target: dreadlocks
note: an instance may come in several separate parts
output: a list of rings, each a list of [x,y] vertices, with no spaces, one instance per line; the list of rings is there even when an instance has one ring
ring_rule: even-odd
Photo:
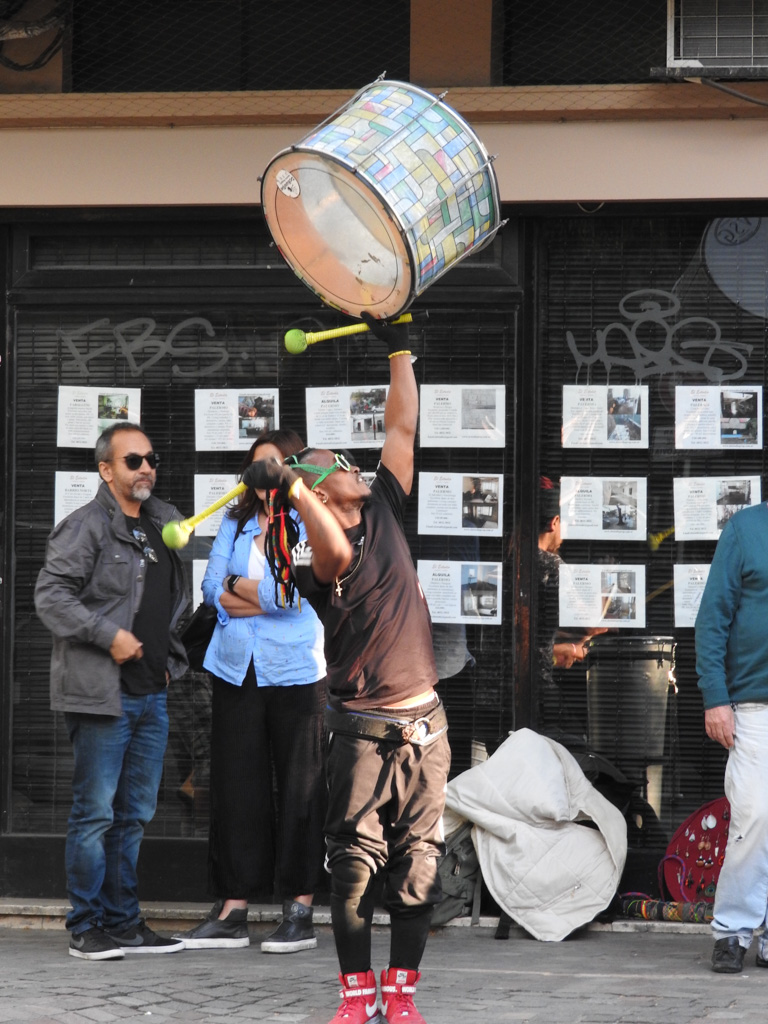
[[[291,507],[276,489],[267,493],[267,510],[268,521],[265,542],[265,558],[275,581],[275,598],[285,606],[286,600],[292,608],[296,591],[290,568],[290,552],[300,539],[299,528],[295,520],[291,515]],[[299,610],[301,605],[299,597]]]
[[[275,599],[285,608],[286,601],[292,608],[296,589],[290,571],[290,551],[299,540],[299,528],[291,513],[291,506],[275,491],[268,491],[264,509],[268,519],[265,540],[265,559],[275,582]],[[251,463],[258,447],[268,444],[275,446],[285,458],[304,450],[304,442],[296,432],[287,430],[263,431],[252,444],[241,465],[240,476]],[[254,489],[248,489],[237,503],[226,514],[237,521],[236,538],[242,531],[247,521],[257,515],[262,502]]]

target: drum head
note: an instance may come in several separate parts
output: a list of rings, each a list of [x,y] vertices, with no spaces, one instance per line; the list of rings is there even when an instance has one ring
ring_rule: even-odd
[[[356,317],[366,310],[381,318],[390,318],[404,311],[413,299],[413,273],[409,250],[399,227],[383,201],[351,170],[327,155],[296,150],[280,153],[268,166],[262,181],[262,203],[269,229],[283,256],[297,275],[326,303]]]
[[[768,319],[768,303],[766,289],[766,274],[768,270],[768,219],[753,217],[717,218],[709,223],[705,233],[703,247],[707,271],[717,287],[737,306],[762,319]]]

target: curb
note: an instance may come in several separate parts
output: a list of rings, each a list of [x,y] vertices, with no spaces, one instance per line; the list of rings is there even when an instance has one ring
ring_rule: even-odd
[[[68,903],[60,900],[6,897],[0,899],[0,928],[64,930],[66,916],[70,908]],[[163,931],[183,930],[206,917],[211,904],[159,902],[142,903],[142,914],[151,928]],[[676,922],[649,921],[638,919],[620,919],[606,922],[592,921],[585,929],[590,932],[681,934],[712,936],[710,925]],[[261,904],[249,906],[248,923],[276,923],[282,919],[282,907],[278,905]],[[480,917],[474,926],[470,916],[453,918],[443,927],[496,929],[499,917],[493,916]],[[314,924],[322,926],[331,926],[331,916],[329,907],[317,906],[314,915]],[[389,927],[389,914],[377,910],[372,923],[378,926]],[[510,934],[521,935],[528,934],[521,927],[511,924]]]

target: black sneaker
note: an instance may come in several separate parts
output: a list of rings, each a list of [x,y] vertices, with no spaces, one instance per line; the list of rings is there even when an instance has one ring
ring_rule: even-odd
[[[295,901],[286,901],[283,905],[283,920],[276,930],[261,944],[261,951],[265,953],[289,953],[316,948],[317,942],[313,926],[313,907],[305,905]]]
[[[119,933],[113,931],[108,934],[124,953],[133,953],[154,954],[178,952],[185,948],[184,942],[174,938],[170,939],[161,937],[149,928],[143,919],[140,919],[137,924],[123,932]]]
[[[205,920],[186,932],[174,934],[174,939],[182,940],[186,949],[224,948],[239,948],[248,946],[250,941],[247,923],[247,909],[232,909],[224,920],[218,918],[225,901],[220,899],[214,905]]]
[[[93,927],[85,931],[70,936],[69,955],[86,960],[111,960],[124,958],[124,951],[104,930],[98,927]]]
[[[719,973],[740,973],[743,968],[743,963],[747,949],[740,944],[736,936],[716,940],[712,956],[712,971]]]

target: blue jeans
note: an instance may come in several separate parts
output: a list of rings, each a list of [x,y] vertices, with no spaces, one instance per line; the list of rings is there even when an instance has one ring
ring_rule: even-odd
[[[729,752],[725,778],[725,793],[731,805],[729,832],[724,861],[718,880],[714,906],[713,931],[716,939],[737,937],[741,945],[748,948],[752,940],[753,930],[765,928],[768,897],[768,787],[765,780],[768,775],[768,704],[746,702],[735,705],[735,745]],[[758,940],[760,955],[768,958],[768,934],[763,933]]]
[[[95,926],[121,931],[130,927],[139,920],[136,865],[144,829],[155,813],[168,734],[167,696],[164,692],[141,696],[122,694],[123,715],[118,717],[66,712],[65,719],[74,753],[73,804],[69,819],[65,855],[68,895],[73,908],[67,917],[67,928],[76,934]]]

